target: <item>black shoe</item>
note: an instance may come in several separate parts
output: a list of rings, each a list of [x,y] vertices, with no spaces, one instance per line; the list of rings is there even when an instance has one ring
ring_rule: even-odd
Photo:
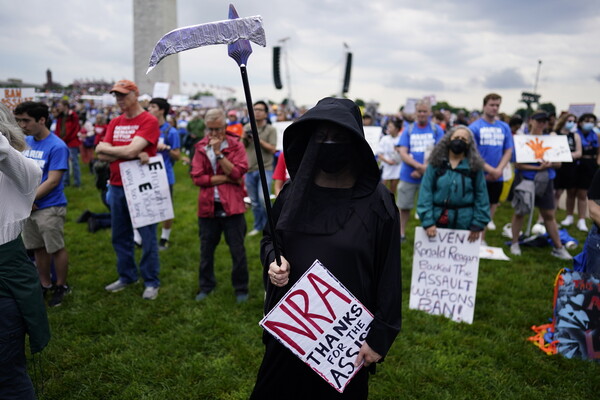
[[[60,306],[62,303],[63,299],[66,294],[70,293],[71,290],[69,286],[57,286],[54,290],[52,297],[48,304],[49,307],[53,307]]]
[[[51,293],[52,292],[55,290],[55,286],[53,285],[49,286],[51,287],[46,287],[42,286],[42,291],[44,300],[45,300],[49,292]]]
[[[83,223],[88,222],[88,221],[92,214],[92,212],[88,210],[85,210],[76,221],[78,223]]]
[[[159,242],[159,246],[158,247],[160,251],[166,250],[170,247],[170,243],[167,239],[161,238]]]
[[[90,233],[94,233],[99,229],[98,224],[96,219],[92,217],[91,217],[87,220],[88,226],[88,230]]]

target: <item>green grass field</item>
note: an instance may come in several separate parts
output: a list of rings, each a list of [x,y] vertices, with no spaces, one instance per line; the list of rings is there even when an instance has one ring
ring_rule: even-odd
[[[175,221],[170,249],[161,253],[161,288],[157,301],[146,301],[141,298],[143,287],[141,282],[118,293],[106,293],[103,287],[116,279],[115,258],[108,230],[88,234],[86,225],[74,222],[86,208],[99,213],[105,211],[90,175],[85,171],[83,188],[66,188],[69,204],[65,233],[70,259],[69,282],[74,289],[61,306],[48,310],[53,339],[42,355],[42,379],[38,379],[42,399],[246,399],[251,391],[263,352],[260,326],[263,294],[259,256],[259,237],[246,238],[246,244],[251,280],[249,302],[237,305],[230,282],[230,255],[223,240],[216,252],[218,288],[202,303],[195,302],[199,256],[199,244],[196,211],[198,190],[187,176],[187,168],[179,163],[176,167],[178,182],[175,188]],[[403,328],[386,359],[370,382],[370,399],[595,399],[600,391],[600,364],[546,355],[526,340],[532,335],[531,326],[546,323],[551,315],[553,282],[558,269],[570,265],[550,256],[550,248],[523,248],[523,256],[510,262],[481,260],[474,323],[470,325],[408,309],[413,234],[409,233],[407,242],[402,246],[403,296]],[[512,211],[509,204],[502,204],[496,218],[497,230],[488,234],[489,245],[501,246],[505,239],[500,234],[502,225],[509,221]],[[572,228],[570,232],[582,241],[586,236]],[[419,221],[410,220],[410,233]],[[250,227],[252,216],[248,211],[247,218]]]

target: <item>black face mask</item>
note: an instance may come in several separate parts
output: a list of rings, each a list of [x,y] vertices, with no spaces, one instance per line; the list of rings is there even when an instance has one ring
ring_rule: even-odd
[[[456,154],[461,154],[466,152],[468,146],[467,143],[460,139],[455,139],[450,141],[449,147],[452,152]]]
[[[353,158],[354,152],[353,143],[321,143],[316,162],[319,168],[328,173],[336,173],[340,171],[350,163]]]

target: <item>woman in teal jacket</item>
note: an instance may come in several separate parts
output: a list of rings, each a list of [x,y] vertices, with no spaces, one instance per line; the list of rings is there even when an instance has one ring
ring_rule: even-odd
[[[436,227],[454,229],[470,230],[469,241],[473,242],[479,239],[481,233],[490,220],[490,208],[483,168],[484,162],[477,151],[472,132],[465,126],[457,126],[450,130],[438,143],[431,153],[426,171],[421,183],[417,207],[417,211],[423,227],[429,237],[434,237],[437,232]]]

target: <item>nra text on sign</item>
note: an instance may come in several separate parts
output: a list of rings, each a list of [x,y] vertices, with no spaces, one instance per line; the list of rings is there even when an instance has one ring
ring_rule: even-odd
[[[362,366],[355,367],[354,363],[368,332],[374,316],[316,259],[313,264],[270,312],[260,321],[260,325],[308,365],[340,393]]]
[[[469,231],[437,228],[437,236],[431,238],[427,236],[423,228],[417,226],[415,236],[409,308],[424,311],[433,315],[443,315],[455,321],[473,323],[478,274],[480,240],[472,243],[468,241]]]
[[[142,165],[139,160],[135,160],[124,162],[119,165],[125,194],[133,227],[138,228],[174,218],[174,214],[163,157],[159,155],[151,158],[148,164]]]

